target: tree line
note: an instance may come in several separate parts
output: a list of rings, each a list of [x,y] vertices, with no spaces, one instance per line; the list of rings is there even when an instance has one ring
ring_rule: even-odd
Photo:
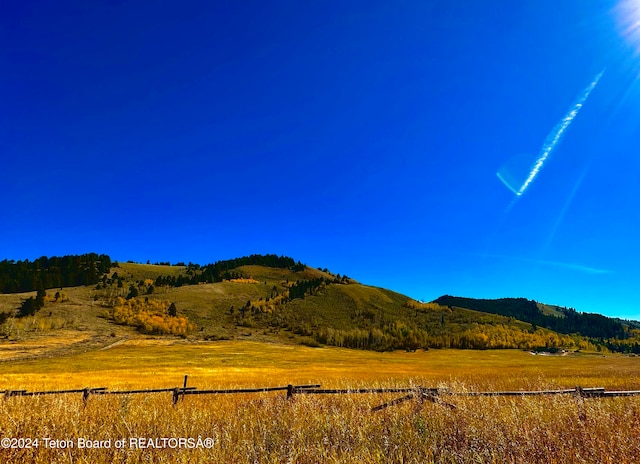
[[[308,280],[301,280],[297,281],[290,286],[289,291],[289,299],[292,300],[298,298],[303,299],[307,293],[310,295],[316,292],[322,286],[331,283],[331,281],[326,280],[322,277],[314,279]]]
[[[578,334],[592,338],[604,338],[625,339],[630,337],[629,329],[619,321],[599,314],[577,312],[575,309],[561,309],[563,317],[544,314],[539,308],[535,301],[523,298],[479,299],[456,297],[445,295],[433,301],[443,306],[458,307],[511,317],[531,324],[535,327],[543,327],[564,334]]]
[[[566,335],[560,335],[540,329],[533,333],[505,325],[475,324],[464,330],[451,328],[449,332],[437,335],[428,330],[405,322],[395,321],[378,327],[366,328],[338,329],[330,327],[324,327],[305,332],[321,344],[350,348],[380,351],[402,350],[411,351],[434,348],[477,349],[520,349],[535,350],[540,349],[552,351],[562,348],[598,349],[586,340],[576,340]]]
[[[78,255],[68,255],[60,257],[42,257],[33,261],[25,260],[6,260],[0,261],[0,293],[12,293],[27,292],[36,290],[96,284],[104,274],[109,272],[112,262],[108,255],[92,253]]]
[[[234,270],[241,266],[252,265],[256,265],[273,268],[288,269],[297,272],[304,270],[306,266],[299,261],[296,262],[293,258],[271,254],[264,255],[254,254],[253,255],[227,260],[218,261],[212,264],[202,265],[189,263],[187,267],[187,275],[171,276],[159,276],[155,282],[155,286],[173,286],[178,287],[184,285],[195,285],[201,283],[212,283],[245,277],[243,274]]]

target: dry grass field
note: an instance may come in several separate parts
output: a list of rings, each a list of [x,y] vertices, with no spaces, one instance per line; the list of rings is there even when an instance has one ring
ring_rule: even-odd
[[[288,400],[283,392],[230,395],[187,396],[173,407],[171,392],[140,395],[92,395],[85,404],[81,394],[5,398],[0,400],[0,434],[5,447],[0,449],[0,463],[143,463],[203,462],[386,463],[390,462],[441,463],[511,462],[516,463],[631,463],[640,461],[640,397],[595,399],[570,396],[524,397],[442,397],[457,408],[413,400],[373,413],[371,408],[403,395],[397,394],[331,395],[296,395]],[[182,386],[183,374],[189,374],[189,385],[199,388],[244,388],[316,383],[329,388],[396,387],[424,386],[446,388],[454,392],[560,388],[601,386],[612,389],[640,388],[640,358],[577,353],[566,356],[536,356],[520,351],[479,351],[439,350],[384,353],[239,341],[207,343],[182,340],[139,339],[122,341],[106,349],[55,357],[1,363],[0,389],[40,390],[103,387],[113,390],[137,388],[168,388]]]
[[[158,337],[159,338],[118,339],[101,349],[67,355],[1,363],[0,389],[23,389],[34,390],[93,387],[124,388],[159,388],[179,386],[184,374],[189,374],[190,383],[201,388],[264,386],[272,384],[305,383],[321,383],[326,387],[343,387],[352,383],[419,382],[426,386],[455,382],[473,385],[479,389],[510,389],[556,388],[600,386],[610,389],[627,389],[640,388],[640,357],[576,353],[565,356],[533,356],[527,352],[515,350],[433,350],[410,353],[399,351],[382,353],[336,348],[314,348],[292,345],[243,341],[202,342]]]

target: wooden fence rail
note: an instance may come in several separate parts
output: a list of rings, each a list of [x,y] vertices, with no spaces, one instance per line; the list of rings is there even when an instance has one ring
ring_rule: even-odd
[[[117,391],[103,390],[97,391],[90,389],[91,394],[99,394],[105,395],[124,394],[122,395],[131,394],[139,394],[152,393],[173,392],[176,388],[164,388],[162,389],[143,389],[137,390]],[[184,390],[189,391],[197,387],[188,387]],[[181,390],[184,388],[177,387]]]
[[[212,390],[192,390],[174,389],[174,395],[173,402],[176,404],[180,396],[190,395],[213,394],[230,394],[253,393],[257,393],[279,391],[287,391],[287,397],[290,398],[294,392],[302,392],[307,390],[305,389],[317,388],[322,385],[298,385],[300,386],[286,385],[288,386],[276,387],[268,387],[249,389],[234,389]]]
[[[29,392],[25,390],[5,390],[5,397],[18,396],[36,396],[47,395],[66,394],[79,393],[83,393],[88,389],[63,390],[49,391],[45,391]],[[97,392],[106,390],[106,387],[97,387],[90,390]]]
[[[551,390],[529,391],[509,391],[487,392],[460,392],[455,394],[459,396],[530,396],[572,394],[580,396],[600,396],[605,392],[605,388],[601,387],[587,388],[576,387],[572,389]]]
[[[484,396],[508,396],[515,397],[557,395],[572,395],[584,398],[601,398],[624,397],[640,395],[640,390],[614,391],[608,391],[603,387],[582,388],[578,386],[571,389],[541,390],[533,391],[482,391],[452,392],[446,389],[419,387],[397,388],[366,388],[344,389],[321,389],[319,384],[307,385],[292,385],[272,387],[237,389],[219,389],[199,390],[195,387],[188,387],[186,374],[182,387],[150,389],[124,390],[109,390],[105,387],[30,392],[25,390],[0,390],[5,399],[18,396],[27,397],[37,396],[82,393],[85,405],[91,395],[122,395],[164,393],[172,393],[173,404],[175,405],[189,395],[210,395],[264,393],[268,392],[285,391],[288,399],[300,394],[315,395],[385,394],[398,393],[407,394],[371,409],[377,411],[414,399],[422,401],[429,401],[452,409],[456,406],[443,400],[448,397],[459,396],[473,397]]]
[[[601,396],[604,397],[616,397],[633,396],[640,395],[640,390],[636,390],[632,391],[604,391]]]
[[[363,389],[319,389],[310,387],[298,391],[298,387],[294,387],[293,393],[298,394],[362,394],[385,393],[398,393],[415,392],[417,388],[385,388]]]

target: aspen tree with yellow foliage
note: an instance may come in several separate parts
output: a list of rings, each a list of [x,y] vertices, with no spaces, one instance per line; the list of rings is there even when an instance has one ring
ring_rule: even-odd
[[[110,318],[120,324],[137,327],[141,333],[161,335],[187,335],[187,333],[195,329],[194,325],[188,321],[187,317],[170,316],[170,308],[176,306],[167,300],[159,300],[144,298],[131,298],[127,300],[117,296],[113,309],[109,313]]]

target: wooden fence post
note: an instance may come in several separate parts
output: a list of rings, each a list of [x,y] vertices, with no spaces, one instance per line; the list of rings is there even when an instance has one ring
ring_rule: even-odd
[[[86,406],[88,399],[91,393],[91,389],[87,387],[83,389],[83,402],[84,406]]]
[[[294,389],[292,384],[289,384],[287,387],[287,399],[291,399],[293,397]]]
[[[173,392],[173,405],[175,406],[179,400],[180,396],[180,388],[178,387],[176,387]]]
[[[188,375],[186,374],[185,373],[183,385],[183,391],[182,400],[183,402],[186,395],[183,393],[185,392],[187,387]]]
[[[428,388],[420,387],[420,395],[423,403],[425,399],[433,403],[441,405],[450,409],[456,409],[456,406],[450,403],[445,402],[439,397],[440,393],[437,388]]]

